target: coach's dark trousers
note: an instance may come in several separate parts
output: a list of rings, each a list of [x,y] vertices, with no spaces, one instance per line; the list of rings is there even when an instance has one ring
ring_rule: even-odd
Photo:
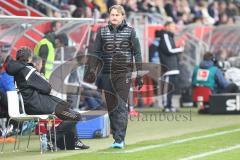
[[[125,73],[120,73],[122,74],[101,74],[98,79],[97,83],[100,89],[104,89],[105,96],[109,114],[110,121],[110,125],[114,140],[118,143],[125,140],[126,131],[127,127],[128,119],[128,111],[127,106],[126,106],[131,82],[130,79],[130,75]]]

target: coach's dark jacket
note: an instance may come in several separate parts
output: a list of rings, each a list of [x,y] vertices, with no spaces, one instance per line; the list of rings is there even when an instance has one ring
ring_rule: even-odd
[[[22,95],[25,107],[25,110],[27,114],[50,114],[54,112],[56,107],[62,100],[56,97],[49,95],[51,90],[51,86],[50,85],[43,76],[32,67],[32,64],[29,64],[25,62],[15,61],[13,60],[8,63],[7,68],[7,73],[13,76]]]
[[[107,26],[101,27],[98,31],[96,39],[94,45],[94,51],[90,54],[96,56],[102,60],[103,60],[104,65],[103,66],[103,73],[109,74],[110,72],[121,73],[131,72],[132,71],[133,63],[133,56],[135,59],[137,70],[141,70],[141,63],[142,63],[140,46],[139,41],[136,35],[135,29],[129,26],[128,26],[126,22],[124,21],[123,20],[122,24],[115,28],[109,23]]]
[[[162,30],[157,33],[158,35],[156,36],[160,37],[160,41],[158,49],[159,49],[159,56],[161,64],[165,65],[168,69],[168,71],[170,74],[170,76],[172,72],[173,74],[179,72],[179,68],[178,66],[179,62],[178,61],[178,57],[177,55],[182,52],[183,52],[183,48],[176,48],[176,45],[174,41],[174,34],[171,32],[163,30]]]

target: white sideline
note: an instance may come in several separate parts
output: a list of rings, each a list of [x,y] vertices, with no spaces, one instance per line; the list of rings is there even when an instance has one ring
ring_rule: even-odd
[[[191,160],[205,157],[216,154],[225,152],[235,150],[233,149],[237,149],[240,148],[240,144],[233,146],[219,149],[214,151],[207,152],[196,155],[193,155],[193,156],[180,159],[178,160]]]
[[[227,134],[231,133],[238,132],[240,131],[240,128],[236,129],[234,129],[232,130],[219,132],[205,135],[201,136],[194,137],[183,139],[178,140],[166,143],[154,145],[145,146],[123,151],[111,152],[98,152],[101,153],[132,153],[136,152],[143,151],[151,149],[159,148],[164,147],[175,144],[179,144],[192,141],[197,140],[208,138],[214,137]]]

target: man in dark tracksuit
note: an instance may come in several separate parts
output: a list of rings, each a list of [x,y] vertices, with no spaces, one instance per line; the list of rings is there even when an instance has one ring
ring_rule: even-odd
[[[56,115],[59,119],[64,120],[56,127],[57,137],[57,142],[65,135],[72,138],[72,144],[67,144],[67,149],[88,149],[89,147],[83,144],[77,135],[75,128],[76,123],[82,119],[80,113],[74,111],[70,108],[70,104],[62,100],[57,97],[50,95],[51,90],[51,86],[48,82],[40,73],[36,71],[31,62],[32,56],[32,52],[30,48],[23,47],[17,51],[16,57],[16,61],[12,60],[8,62],[6,70],[8,74],[13,76],[20,91],[23,99],[24,105],[25,110],[27,114],[32,115],[52,114]],[[58,145],[54,147],[63,147]]]
[[[137,62],[136,67],[137,71],[141,70],[141,63],[142,61],[139,41],[136,35],[134,28],[127,25],[124,19],[125,15],[125,11],[121,5],[114,5],[109,9],[110,17],[110,21],[108,25],[99,29],[94,46],[95,47],[93,53],[89,53],[94,55],[102,60],[104,64],[100,76],[98,77],[97,84],[99,88],[104,90],[107,105],[109,113],[110,123],[112,133],[115,141],[112,145],[113,148],[123,148],[125,143],[125,138],[128,120],[128,110],[126,104],[128,97],[130,86],[131,77],[131,73],[133,70],[133,57],[135,58],[135,62]],[[96,64],[92,61],[88,64],[91,66],[85,76],[89,73],[93,72]],[[140,75],[137,75],[136,82],[140,89],[143,84]]]
[[[179,66],[178,58],[178,54],[184,52],[184,47],[176,48],[176,45],[174,41],[174,35],[175,29],[176,27],[174,22],[166,22],[165,27],[165,29],[158,32],[156,36],[160,37],[159,52],[159,56],[161,64],[167,67],[167,71],[163,76],[165,82],[162,89],[163,97],[163,102],[164,110],[167,112],[174,112],[177,110],[176,109],[172,107],[172,102],[173,88],[169,85],[174,85],[178,74],[179,74],[179,69],[178,64]]]

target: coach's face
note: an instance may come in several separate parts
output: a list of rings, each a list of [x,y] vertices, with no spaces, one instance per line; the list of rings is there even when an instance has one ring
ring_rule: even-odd
[[[116,27],[121,24],[124,19],[124,15],[122,13],[115,9],[112,9],[110,13],[109,19],[111,24],[115,27]]]

